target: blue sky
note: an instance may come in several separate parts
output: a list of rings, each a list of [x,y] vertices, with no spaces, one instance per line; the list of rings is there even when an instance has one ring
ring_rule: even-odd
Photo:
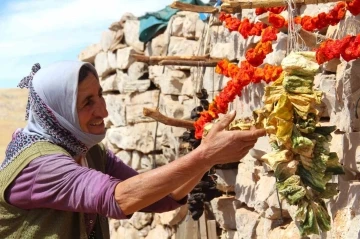
[[[54,62],[61,60],[76,60],[81,50],[92,44],[100,41],[101,33],[106,30],[110,26],[112,22],[119,20],[125,12],[130,12],[137,16],[141,16],[146,12],[150,12],[159,10],[170,4],[174,0],[58,0],[0,0],[0,88],[15,88],[22,77],[28,75],[33,64],[39,62],[41,66],[45,66]]]

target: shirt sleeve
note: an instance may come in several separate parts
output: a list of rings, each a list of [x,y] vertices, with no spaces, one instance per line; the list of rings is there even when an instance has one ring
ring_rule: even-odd
[[[70,157],[59,154],[46,156],[35,159],[26,167],[22,171],[6,190],[5,195],[7,202],[14,206],[24,209],[49,208],[66,211],[71,211],[87,213],[97,213],[111,218],[120,219],[126,219],[127,217],[121,210],[115,201],[114,194],[115,187],[121,180],[115,178],[95,170],[80,166]]]
[[[121,180],[125,180],[129,178],[138,174],[139,173],[127,165],[119,158],[115,154],[108,149],[106,153],[107,155],[107,162],[105,170],[106,173],[113,177]],[[139,211],[144,212],[155,212],[159,213],[173,210],[187,203],[187,196],[178,201],[174,200],[171,196],[167,196],[162,199],[152,204],[147,207]]]

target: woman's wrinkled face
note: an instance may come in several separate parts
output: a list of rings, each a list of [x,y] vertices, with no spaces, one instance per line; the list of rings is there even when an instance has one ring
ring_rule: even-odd
[[[105,101],[102,94],[102,89],[97,78],[92,73],[88,73],[87,77],[78,85],[77,104],[77,110],[80,126],[82,130],[87,133],[94,134],[104,134],[105,132],[104,118],[108,116],[108,111],[107,113]]]

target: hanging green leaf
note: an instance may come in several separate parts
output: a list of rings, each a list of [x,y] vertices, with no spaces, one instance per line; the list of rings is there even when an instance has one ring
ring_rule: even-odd
[[[277,188],[279,192],[289,203],[289,204],[294,205],[306,195],[306,190],[305,188],[302,184],[299,176],[298,175],[294,175],[282,182],[278,182],[277,184]]]

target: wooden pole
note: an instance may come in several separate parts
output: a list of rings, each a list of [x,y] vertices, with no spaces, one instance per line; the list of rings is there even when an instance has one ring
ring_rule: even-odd
[[[199,220],[200,237],[200,239],[208,239],[207,230],[207,220],[205,210]]]
[[[170,6],[171,8],[178,9],[183,11],[187,11],[201,13],[209,13],[213,14],[217,12],[218,12],[218,8],[210,6],[202,6],[190,4],[185,3],[177,1],[174,1]]]
[[[180,60],[164,60],[159,62],[159,65],[164,65],[162,66],[169,65],[187,66],[198,67],[196,66],[207,67],[214,67],[217,65],[217,61],[198,61]]]
[[[287,2],[283,0],[251,0],[253,1],[245,0],[223,0],[223,4],[221,5],[221,9],[224,10],[230,11],[233,9],[232,13],[238,12],[238,10],[245,9],[250,9],[264,7],[266,8],[273,7],[287,6]],[[333,2],[337,2],[340,0],[295,0],[296,5],[297,4],[303,5],[312,4],[317,4]],[[349,0],[344,0],[347,1],[351,1]]]
[[[194,126],[194,122],[189,120],[184,120],[172,118],[166,116],[162,114],[157,110],[155,109],[143,108],[143,115],[151,118],[157,121],[166,125],[172,126],[185,128],[190,129],[195,129]]]
[[[208,235],[208,239],[217,239],[218,237],[217,238],[216,227],[216,221],[214,220],[208,220],[207,222],[207,226],[208,232],[207,230]]]
[[[150,64],[150,65],[157,64],[162,61],[167,60],[172,60],[176,61],[180,60],[191,61],[220,61],[221,59],[214,58],[210,58],[210,56],[209,54],[202,56],[146,56],[138,54],[131,54],[131,57],[135,58],[136,61],[143,62]]]

